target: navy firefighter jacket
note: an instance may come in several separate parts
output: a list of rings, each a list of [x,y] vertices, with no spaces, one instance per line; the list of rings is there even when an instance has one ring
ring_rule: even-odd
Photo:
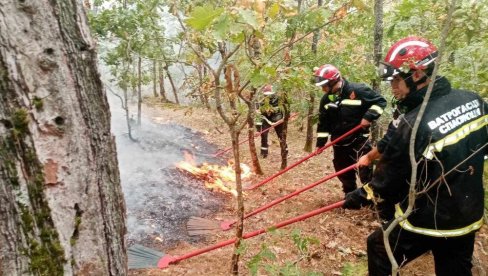
[[[400,222],[402,228],[415,233],[437,237],[449,237],[462,236],[480,228],[483,221],[484,198],[483,185],[483,165],[488,143],[488,106],[478,94],[472,92],[453,89],[447,79],[440,77],[435,82],[431,95],[417,131],[414,148],[415,158],[418,164],[416,178],[416,198],[413,212],[407,219]],[[403,215],[408,205],[408,195],[412,169],[409,153],[410,136],[427,87],[418,91],[410,93],[402,104],[406,107],[406,111],[385,149],[378,163],[372,180],[368,185],[375,198],[396,204],[396,217]]]
[[[344,84],[341,90],[334,99],[334,95],[325,94],[321,99],[319,107],[319,120],[317,128],[317,146],[323,146],[330,135],[333,140],[360,124],[363,118],[371,122],[379,118],[388,102],[380,95],[367,86],[362,84],[349,82],[343,78]],[[369,133],[369,130],[362,130],[345,138],[337,145],[345,145],[354,141],[358,135],[363,135]]]

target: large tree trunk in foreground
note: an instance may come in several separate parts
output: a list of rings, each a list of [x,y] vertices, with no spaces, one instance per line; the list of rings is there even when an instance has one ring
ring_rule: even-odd
[[[127,268],[124,239],[125,229],[125,208],[120,183],[114,139],[110,133],[110,118],[108,105],[96,67],[96,54],[80,1],[28,1],[2,0],[0,7],[0,275],[127,275]]]

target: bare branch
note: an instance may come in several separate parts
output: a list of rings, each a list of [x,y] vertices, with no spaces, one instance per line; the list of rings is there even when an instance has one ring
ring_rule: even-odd
[[[421,120],[425,112],[426,107],[431,95],[437,74],[437,72],[443,56],[445,47],[445,42],[448,35],[453,12],[454,12],[456,4],[456,0],[452,0],[450,4],[446,20],[441,36],[441,43],[438,51],[439,53],[427,90],[426,94],[422,103],[414,124],[410,138],[409,145],[409,154],[412,167],[410,182],[408,206],[407,209],[402,216],[396,217],[384,232],[383,236],[385,248],[392,266],[392,275],[397,275],[399,268],[392,251],[389,241],[389,236],[392,230],[402,221],[408,218],[411,213],[412,213],[416,197],[417,172],[418,168],[418,164],[415,155],[415,140]]]

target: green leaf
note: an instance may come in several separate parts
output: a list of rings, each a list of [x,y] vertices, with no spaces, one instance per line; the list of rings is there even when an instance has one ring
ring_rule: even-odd
[[[257,70],[257,68],[252,74],[250,80],[251,84],[255,87],[259,87],[265,84],[268,80],[268,76],[264,74],[263,73],[261,70]],[[268,230],[271,232],[273,227]]]
[[[280,9],[280,7],[279,3],[276,3],[272,4],[268,11],[268,17],[272,19],[275,19],[279,13]]]
[[[232,27],[231,21],[228,15],[226,14],[222,14],[218,19],[215,24],[214,27],[214,31],[215,35],[218,40],[224,40],[227,36],[227,35],[231,30],[231,25]]]
[[[219,16],[224,10],[225,9],[221,8],[216,9],[212,7],[208,6],[204,6],[202,7],[196,7],[193,11],[190,16],[186,21],[188,25],[197,30],[201,31],[207,28],[217,16]]]
[[[241,33],[233,35],[230,37],[230,41],[236,44],[237,44],[241,43],[245,41],[245,36],[243,32],[241,32]]]
[[[253,10],[241,10],[239,11],[240,17],[243,21],[245,23],[251,26],[255,30],[259,28],[259,24],[255,13]]]

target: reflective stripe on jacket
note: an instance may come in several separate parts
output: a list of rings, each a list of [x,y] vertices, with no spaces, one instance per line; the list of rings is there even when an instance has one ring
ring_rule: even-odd
[[[488,121],[488,106],[476,93],[451,89],[449,82],[444,78],[437,78],[433,91],[417,132],[414,150],[417,163],[416,191],[417,195],[413,211],[409,217],[399,225],[406,230],[417,233],[437,237],[446,237],[461,236],[481,228],[484,205],[483,176],[484,155],[487,151],[488,135],[487,129]],[[419,111],[422,98],[426,91],[427,87],[409,96],[407,110],[385,149],[379,162],[372,181],[369,185],[377,196],[390,202],[397,203],[396,217],[401,216],[408,206],[409,184],[412,170],[409,154],[409,142],[412,129]]]
[[[319,107],[319,120],[317,128],[317,134],[327,133],[331,135],[331,139],[333,140],[355,127],[359,124],[363,118],[371,122],[379,118],[387,104],[386,100],[380,95],[365,85],[349,82],[343,78],[344,84],[342,90],[335,101],[331,101],[326,93],[321,99]],[[368,130],[356,132],[356,134],[346,138],[339,144],[344,145],[349,143],[355,139],[358,135],[367,134]],[[318,135],[318,138],[322,137]]]

